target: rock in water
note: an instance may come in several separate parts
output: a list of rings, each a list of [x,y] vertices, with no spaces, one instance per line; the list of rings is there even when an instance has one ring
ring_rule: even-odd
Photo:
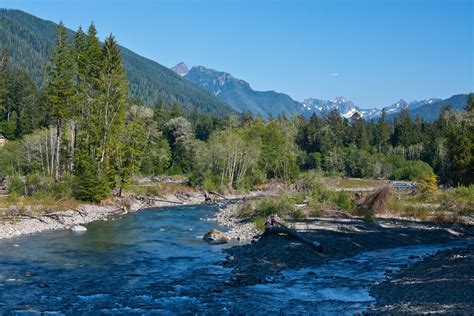
[[[229,240],[229,238],[222,232],[216,229],[212,229],[203,236],[203,238],[204,240],[214,244],[227,243]]]
[[[77,225],[75,227],[74,225],[71,229],[71,231],[78,232],[83,232],[87,231],[87,228],[85,226]]]

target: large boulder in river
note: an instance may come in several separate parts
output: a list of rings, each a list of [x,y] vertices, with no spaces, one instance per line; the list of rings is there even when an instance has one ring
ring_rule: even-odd
[[[203,238],[206,241],[214,244],[227,243],[229,240],[229,238],[222,232],[216,229],[212,229],[205,234]]]
[[[87,228],[84,226],[80,225],[76,225],[72,227],[71,230],[71,231],[78,232],[83,232],[87,231]]]

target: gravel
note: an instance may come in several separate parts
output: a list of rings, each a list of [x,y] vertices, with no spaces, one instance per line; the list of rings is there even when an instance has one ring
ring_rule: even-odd
[[[403,269],[390,275],[390,279],[373,287],[370,294],[377,299],[377,303],[369,309],[368,314],[410,314],[431,313],[464,315],[474,315],[474,246],[469,246],[465,248],[458,248],[439,252]]]

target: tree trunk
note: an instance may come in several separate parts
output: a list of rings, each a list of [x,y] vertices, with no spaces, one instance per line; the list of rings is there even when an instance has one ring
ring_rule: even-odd
[[[54,165],[54,178],[56,182],[59,181],[60,173],[60,157],[61,137],[61,126],[62,124],[61,119],[57,119],[56,134],[55,154]]]
[[[309,239],[305,237],[300,234],[295,230],[284,226],[283,220],[282,220],[276,215],[271,214],[267,219],[267,221],[265,224],[265,234],[284,234],[311,246],[315,250],[322,253],[322,247],[320,243]]]

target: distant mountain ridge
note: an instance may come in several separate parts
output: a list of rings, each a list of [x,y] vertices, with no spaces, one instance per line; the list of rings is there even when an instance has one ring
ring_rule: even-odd
[[[299,113],[299,103],[295,101],[289,96],[285,94],[272,91],[254,91],[246,81],[235,78],[231,74],[214,70],[201,66],[197,66],[192,68],[183,76],[188,80],[200,86],[213,94],[231,106],[238,112],[251,112],[256,115],[260,115],[265,118],[271,115],[276,116],[283,114],[291,116]],[[181,63],[172,68],[177,69],[178,67],[185,68]]]
[[[146,105],[150,105],[159,98],[170,104],[176,102],[181,103],[185,109],[191,110],[196,108],[205,113],[213,113],[222,115],[234,111],[231,107],[218,98],[172,71],[156,62],[141,56],[126,48],[121,47],[123,65],[127,75],[131,96],[140,97]],[[26,70],[34,79],[40,87],[44,82],[45,69],[55,39],[57,24],[39,18],[19,10],[0,9],[0,50],[7,49],[10,55],[10,61],[12,65]],[[70,37],[74,35],[74,31],[68,30]]]
[[[381,109],[376,108],[368,109],[357,106],[351,101],[341,96],[328,100],[312,98],[308,98],[300,102],[293,100],[289,95],[272,91],[254,91],[246,81],[236,78],[229,73],[218,71],[201,66],[194,66],[182,76],[205,89],[230,105],[238,112],[244,112],[249,111],[256,115],[267,117],[271,115],[275,117],[282,113],[286,115],[301,115],[308,117],[313,114],[322,115],[332,110],[337,109],[342,117],[350,119],[356,112],[365,120],[378,119],[384,110],[388,119],[392,119],[404,109],[408,109],[411,116],[415,118],[417,115],[426,120],[435,120],[439,115],[443,107],[449,104],[454,111],[462,111],[467,101],[467,94],[456,95],[444,100],[436,98],[407,102],[402,99]],[[183,73],[183,69],[188,70],[187,65],[182,62],[171,69],[178,73]]]

